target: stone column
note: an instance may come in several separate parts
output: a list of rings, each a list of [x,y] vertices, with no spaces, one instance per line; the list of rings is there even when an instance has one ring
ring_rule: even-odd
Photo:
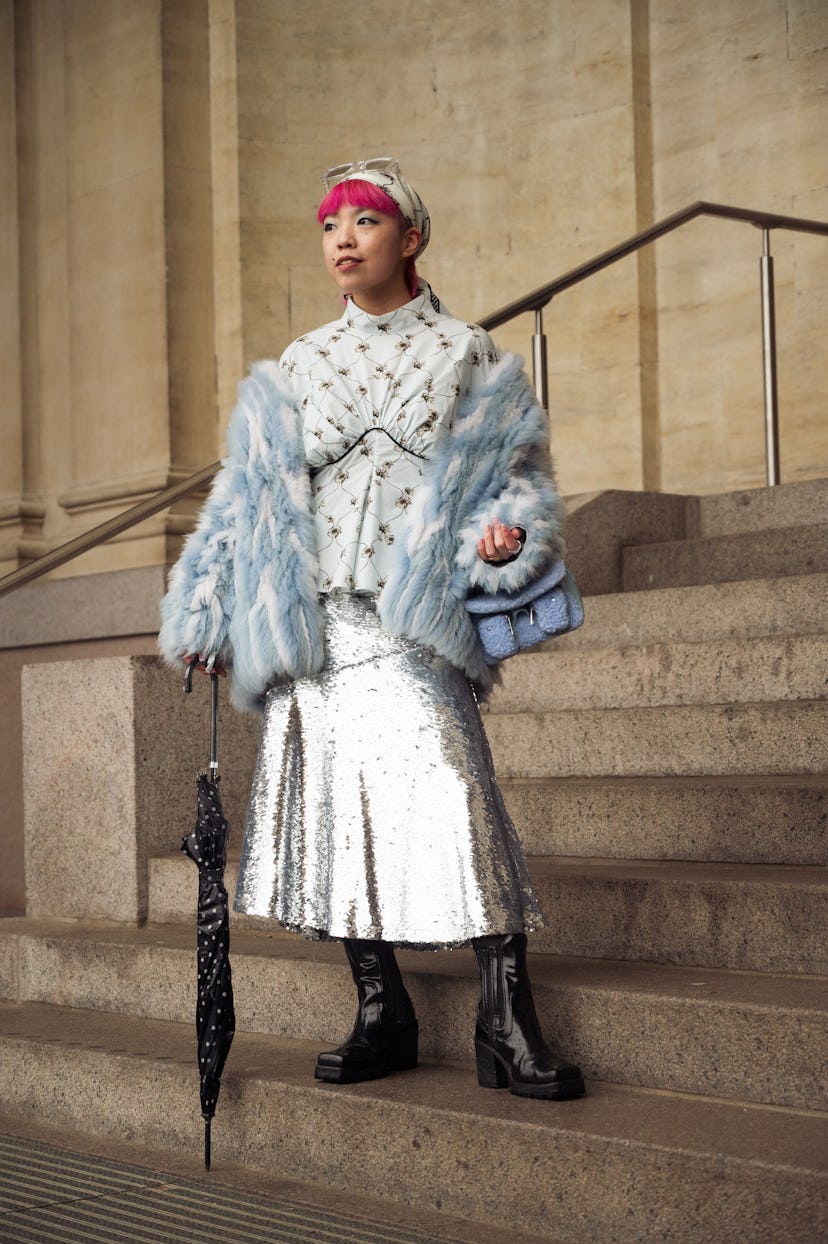
[[[226,423],[242,373],[238,177],[238,138],[236,109],[235,7],[231,0],[164,0],[162,16],[166,254],[169,387],[170,482],[180,480],[216,459],[223,450]],[[194,514],[203,499],[203,494],[182,499],[167,515],[167,560],[177,556],[180,535],[191,530]]]
[[[22,535],[17,552],[24,559],[45,553],[51,536],[65,528],[65,519],[55,497],[71,478],[70,456],[69,317],[67,211],[65,167],[64,52],[63,7],[36,0],[14,6],[15,63],[18,146],[20,341],[23,426],[22,449]]]
[[[16,128],[14,14],[13,6],[7,2],[0,9],[0,272],[4,273],[0,287],[0,373],[3,377],[3,400],[0,406],[0,438],[4,447],[0,459],[0,574],[16,568],[17,541],[22,534],[21,509],[23,483],[22,468],[22,412],[20,382],[20,329],[18,263],[18,228],[17,133]]]
[[[103,21],[100,6],[87,0],[67,0],[64,5],[65,143],[70,358],[69,379],[71,443],[66,447],[71,482],[57,497],[74,535],[165,485],[169,460],[162,58],[160,4],[108,0]],[[163,520],[158,517],[120,539],[119,566],[141,564],[163,557]],[[105,568],[109,551],[89,554],[85,569]]]

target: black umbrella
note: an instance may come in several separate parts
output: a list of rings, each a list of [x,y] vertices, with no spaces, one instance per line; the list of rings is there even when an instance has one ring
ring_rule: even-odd
[[[211,1124],[219,1094],[221,1075],[235,1033],[235,1019],[229,951],[229,923],[228,900],[224,877],[229,826],[223,814],[218,789],[219,778],[216,754],[218,703],[218,676],[212,673],[211,756],[209,769],[197,776],[197,817],[193,830],[183,838],[181,850],[199,866],[199,887],[197,917],[198,985],[196,1021],[202,1114],[205,1122],[205,1167],[209,1171],[211,1160]],[[192,691],[193,663],[188,665],[184,686],[186,692]]]

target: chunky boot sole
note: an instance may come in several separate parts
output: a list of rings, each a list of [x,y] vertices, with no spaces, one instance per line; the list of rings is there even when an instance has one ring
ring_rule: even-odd
[[[364,1045],[355,1046],[353,1055],[346,1046],[337,1051],[319,1054],[314,1075],[316,1079],[329,1083],[345,1084],[362,1082],[381,1078],[397,1072],[415,1069],[418,1063],[418,1026],[416,1022],[404,1030],[381,1051],[372,1051]],[[371,1053],[377,1055],[372,1061]]]
[[[481,1087],[499,1089],[508,1088],[513,1095],[549,1100],[568,1100],[583,1096],[585,1092],[585,1085],[578,1068],[572,1066],[571,1073],[547,1083],[523,1082],[513,1077],[506,1062],[490,1047],[476,1040],[475,1046],[478,1082]]]

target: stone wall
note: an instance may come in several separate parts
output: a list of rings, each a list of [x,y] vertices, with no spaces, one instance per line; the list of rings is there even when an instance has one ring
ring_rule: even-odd
[[[649,29],[654,213],[659,218],[698,198],[809,218],[828,219],[828,5],[822,0],[765,0],[761,3],[727,0],[690,5],[678,0],[651,0]],[[658,402],[661,428],[662,488],[693,492],[699,480],[724,481],[732,488],[756,486],[764,472],[759,274],[762,235],[750,226],[700,221],[658,244],[653,302],[657,309]],[[828,469],[828,423],[825,400],[828,239],[797,233],[773,232],[771,242],[776,271],[781,455],[784,481],[824,475]]]
[[[313,216],[324,167],[361,154],[395,153],[430,205],[434,238],[420,268],[455,313],[476,319],[699,197],[828,220],[828,180],[824,148],[828,103],[828,6],[818,0],[700,0],[491,0],[423,1],[414,8],[370,0],[348,15],[332,0],[118,0],[4,0],[0,5],[0,255],[7,278],[0,296],[0,353],[8,383],[0,417],[0,569],[8,569],[217,457],[238,378],[253,358],[276,353],[297,333],[338,314],[337,297],[322,269]],[[759,233],[751,226],[699,221],[557,299],[546,314],[555,456],[565,494],[611,487],[707,492],[761,484],[764,473],[758,287]],[[827,240],[776,233],[783,480],[819,476],[828,470],[828,434],[824,411]],[[191,520],[195,499],[62,570],[65,575],[164,562]],[[532,323],[527,316],[495,333],[500,346],[528,354]]]

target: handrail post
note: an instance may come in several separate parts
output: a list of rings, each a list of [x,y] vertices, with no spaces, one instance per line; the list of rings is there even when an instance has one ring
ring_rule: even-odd
[[[771,486],[780,484],[780,469],[775,313],[773,259],[770,253],[770,230],[766,226],[763,231],[763,253],[760,260],[761,284],[764,394],[767,484]]]
[[[532,340],[533,374],[533,384],[537,398],[544,411],[548,410],[547,350],[546,339],[543,330],[543,307],[535,309],[535,330]]]

